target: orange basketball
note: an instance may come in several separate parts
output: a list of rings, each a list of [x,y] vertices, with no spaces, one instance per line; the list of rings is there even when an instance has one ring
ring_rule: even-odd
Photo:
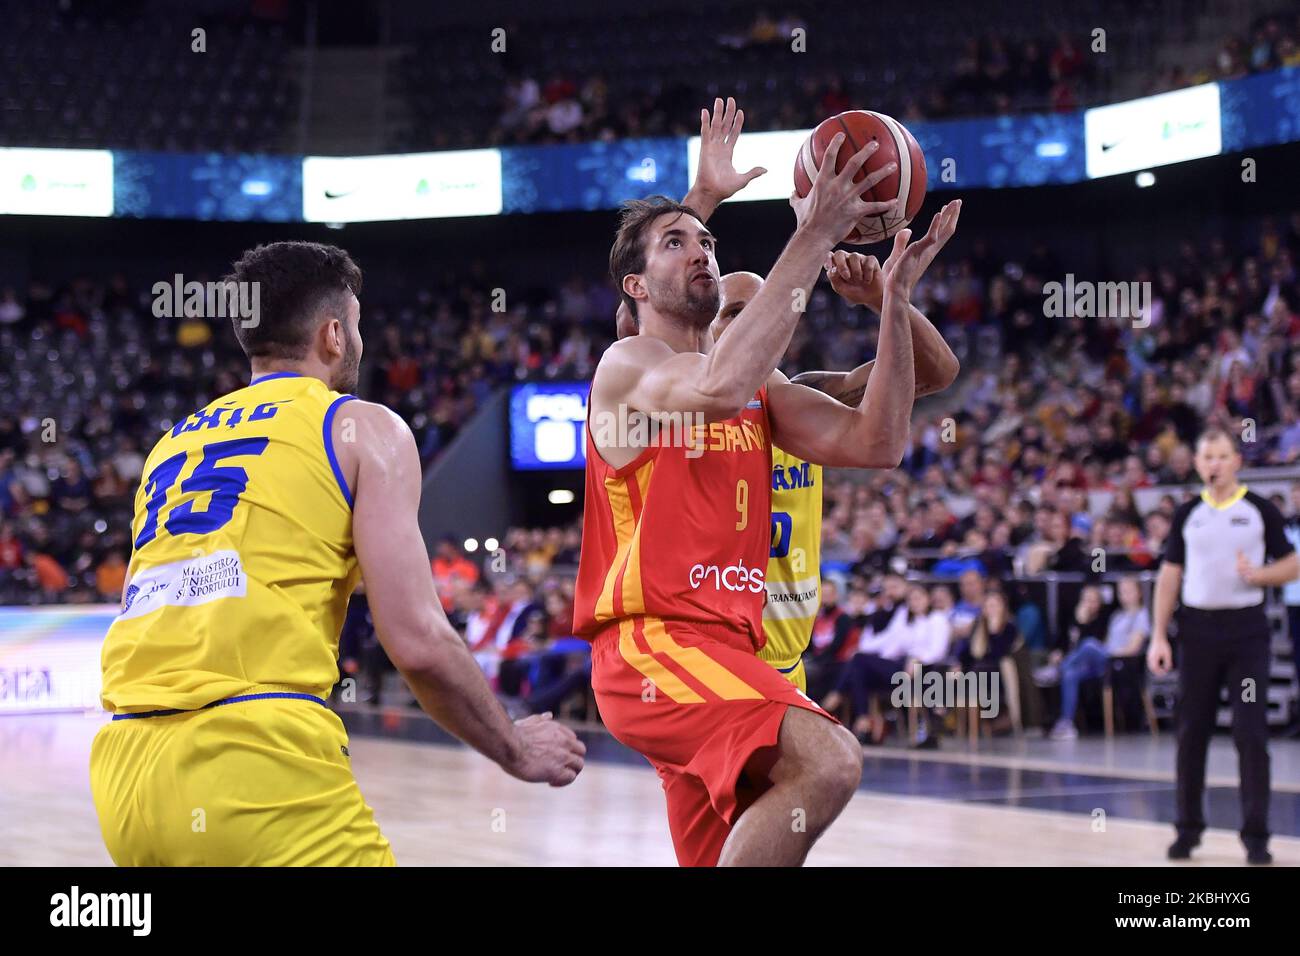
[[[858,244],[874,243],[889,238],[906,226],[919,211],[926,193],[927,173],[924,155],[911,133],[898,121],[882,113],[863,110],[851,110],[826,119],[816,127],[801,148],[795,162],[794,177],[797,194],[801,198],[807,195],[819,168],[827,146],[836,133],[843,131],[846,137],[837,158],[836,172],[842,170],[852,155],[873,140],[881,144],[855,177],[856,182],[890,162],[898,162],[898,169],[862,194],[863,200],[880,202],[898,198],[899,210],[895,217],[871,216],[859,223],[843,241]]]

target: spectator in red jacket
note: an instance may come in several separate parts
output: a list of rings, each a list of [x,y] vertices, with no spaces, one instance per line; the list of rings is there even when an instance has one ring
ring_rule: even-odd
[[[453,537],[447,535],[438,544],[431,565],[435,586],[438,590],[444,611],[450,612],[454,606],[455,581],[465,585],[473,585],[478,581],[480,572],[477,566],[466,557]]]
[[[23,563],[24,550],[21,542],[13,532],[12,526],[7,522],[0,522],[0,572],[12,572],[22,567]]]

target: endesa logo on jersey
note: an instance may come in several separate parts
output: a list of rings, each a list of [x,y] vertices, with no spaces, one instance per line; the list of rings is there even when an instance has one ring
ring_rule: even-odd
[[[761,593],[765,591],[764,568],[747,568],[741,561],[736,564],[724,567],[696,564],[691,567],[689,576],[691,589],[696,590],[710,583],[714,589],[741,592]]]

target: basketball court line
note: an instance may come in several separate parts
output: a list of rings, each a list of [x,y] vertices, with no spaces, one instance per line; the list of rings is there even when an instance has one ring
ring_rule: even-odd
[[[1176,780],[1173,764],[1173,752],[1169,754],[1169,771],[1162,770],[1121,767],[1096,762],[1053,759],[1029,756],[955,750],[914,750],[890,747],[873,747],[866,750],[868,756],[877,756],[886,759],[926,761],[1008,769],[1080,774],[1174,784]],[[1236,776],[1207,774],[1206,787],[1235,787],[1239,784]],[[1272,792],[1300,793],[1300,782],[1274,782],[1270,785]],[[1270,747],[1280,741],[1270,741]]]
[[[962,804],[989,803],[1029,810],[1066,809],[1087,813],[1102,808],[1113,818],[1168,825],[1174,814],[1174,783],[1172,774],[1115,773],[1090,767],[1070,771],[1048,761],[1036,761],[1037,767],[1018,766],[1004,759],[988,763],[973,759],[944,761],[932,759],[938,751],[919,751],[877,747],[865,750],[863,778],[858,791],[883,796],[936,798]],[[451,744],[455,741],[419,711],[369,709],[340,711],[349,734]],[[618,742],[600,725],[586,725],[578,732],[588,747],[588,765],[616,763],[649,769],[645,758]],[[1237,780],[1206,781],[1207,823],[1228,830],[1239,820]],[[1279,788],[1274,791],[1271,818],[1276,833],[1300,837],[1300,793]]]
[[[366,742],[359,748],[358,778],[401,863],[422,864],[432,852],[444,863],[522,862],[531,865],[674,865],[658,778],[646,767],[600,761],[591,763],[569,791],[533,787],[507,778],[464,748],[391,740]],[[889,794],[860,790],[809,856],[809,866],[1245,866],[1236,832],[1210,827],[1192,861],[1176,863],[1164,858],[1173,828],[1167,823],[1117,818],[1113,815],[959,801],[944,797]],[[434,765],[462,781],[456,792],[466,800],[453,817],[431,830],[425,817],[411,818],[412,802],[388,791],[378,765],[392,763],[411,771]],[[468,808],[486,785],[512,839],[495,842],[480,835],[487,820]],[[1283,836],[1270,841],[1277,865],[1300,865],[1300,838]],[[535,834],[552,812],[565,818],[569,840]],[[471,845],[466,845],[466,831],[476,833]]]
[[[1170,744],[1169,751],[1160,755],[1162,760],[1167,756],[1167,769],[1120,766],[1086,757],[1078,759],[969,750],[958,738],[944,737],[944,749],[923,750],[887,745],[864,748],[867,760],[876,757],[891,760],[947,763],[971,766],[1094,776],[1173,784],[1176,780],[1174,769],[1173,734],[1160,738]],[[420,711],[369,705],[355,705],[337,709],[350,732],[429,740],[433,742],[449,742],[453,739],[424,716]],[[591,746],[592,741],[607,740],[616,748],[624,749],[608,732],[602,723],[567,721],[569,725]],[[1239,784],[1237,775],[1207,773],[1206,787],[1235,787]],[[1274,767],[1273,793],[1300,793],[1300,780],[1277,780],[1278,772]],[[1278,746],[1293,749],[1300,756],[1300,742],[1274,739],[1270,744],[1276,760]],[[1143,748],[1148,747],[1148,740],[1117,738],[1114,742],[1117,751],[1127,742]],[[1219,746],[1231,748],[1230,739],[1224,737]],[[1032,744],[1033,738],[1024,738],[1023,743]],[[1064,742],[1061,746],[1070,747],[1074,742]],[[638,762],[640,756],[628,750]],[[599,752],[592,759],[602,758]]]
[[[355,775],[401,865],[675,866],[658,777],[637,761],[594,759],[572,787],[557,789],[515,781],[467,747],[359,734],[352,748]],[[1120,818],[1109,812],[1083,812],[956,799],[956,794],[893,794],[861,789],[809,857],[813,866],[1205,866],[1244,865],[1244,855],[1235,832],[1213,827],[1190,863],[1169,864],[1163,853],[1173,833],[1168,823]],[[112,865],[103,845],[89,789],[88,758],[90,742],[104,720],[97,715],[68,714],[42,718],[8,717],[0,721],[0,776],[9,782],[0,791],[0,865]],[[1281,836],[1270,843],[1278,865],[1300,865],[1300,838]]]

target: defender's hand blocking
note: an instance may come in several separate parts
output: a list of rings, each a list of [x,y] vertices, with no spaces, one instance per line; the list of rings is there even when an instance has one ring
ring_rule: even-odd
[[[547,713],[527,717],[514,722],[520,744],[519,758],[513,765],[503,768],[514,777],[529,782],[545,782],[554,787],[565,786],[573,782],[584,767],[585,746],[568,727],[551,719],[551,715]]]
[[[879,313],[882,307],[884,288],[883,273],[879,262],[875,256],[868,256],[860,253],[838,250],[829,254],[824,267],[834,291],[850,303],[866,306]]]
[[[897,199],[881,202],[864,202],[860,196],[896,170],[898,163],[889,163],[855,183],[854,178],[879,145],[878,141],[869,142],[849,159],[842,171],[834,172],[837,161],[831,161],[831,157],[837,157],[845,141],[845,133],[836,133],[826,148],[826,156],[807,196],[800,198],[796,192],[791,195],[790,203],[795,212],[798,227],[811,230],[830,245],[837,243],[864,217],[878,215],[894,216],[898,204]]]
[[[911,230],[906,228],[895,235],[893,251],[882,267],[886,286],[895,294],[910,298],[915,285],[938,253],[955,232],[961,209],[961,200],[957,199],[944,205],[932,221],[929,230],[919,241],[910,244]]]
[[[737,172],[734,167],[733,156],[735,146],[743,127],[745,113],[737,108],[735,98],[728,97],[725,104],[721,98],[716,98],[711,117],[707,109],[701,109],[701,147],[694,189],[704,193],[719,203],[737,193],[755,179],[768,171],[762,167],[755,167],[744,173]]]

